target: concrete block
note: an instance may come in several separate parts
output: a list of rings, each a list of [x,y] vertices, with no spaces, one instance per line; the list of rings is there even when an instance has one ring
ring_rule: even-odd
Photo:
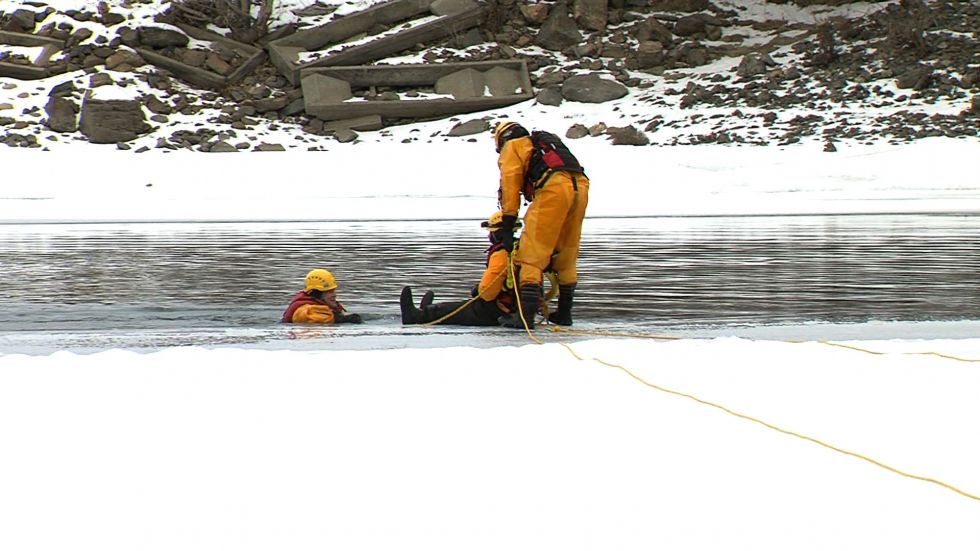
[[[377,116],[382,119],[431,118],[494,109],[533,99],[532,88],[525,60],[500,60],[480,62],[383,65],[311,68],[303,70],[305,112],[322,120],[348,119],[361,116]],[[368,100],[364,101],[327,101],[306,95],[305,81],[312,76],[321,76],[344,81],[355,91],[373,88],[393,88],[405,93],[399,101]],[[494,72],[501,82],[499,95],[486,94],[485,74],[497,68],[513,73]],[[410,94],[412,88],[435,89],[439,93],[453,97],[427,97],[422,94],[415,96]],[[515,74],[519,84],[515,87],[510,79]],[[453,77],[445,80],[443,85],[436,84],[446,77]],[[377,95],[378,99],[393,91]],[[459,88],[453,94],[452,86]]]
[[[298,84],[303,70],[319,67],[362,65],[413,48],[417,45],[448,36],[459,35],[482,22],[485,14],[482,6],[472,0],[392,0],[377,4],[365,10],[336,19],[320,26],[304,30],[270,42],[266,45],[273,63],[291,83]],[[369,34],[379,25],[393,27],[432,15],[439,15],[437,20],[404,27],[394,32],[373,36]],[[353,43],[347,43],[365,35],[368,39]],[[310,52],[311,56],[300,57],[303,52]],[[439,3],[433,12],[432,6]]]
[[[435,91],[439,94],[447,94],[452,95],[455,99],[459,99],[483,97],[485,94],[486,84],[483,72],[478,71],[474,69],[465,69],[445,76],[437,80],[435,84]]]
[[[350,83],[340,79],[318,74],[313,74],[303,78],[301,85],[304,99],[307,104],[332,104],[341,103],[353,97]]]
[[[518,71],[501,67],[496,67],[489,70],[484,73],[484,79],[491,96],[509,96],[529,92],[529,90],[524,90]]]

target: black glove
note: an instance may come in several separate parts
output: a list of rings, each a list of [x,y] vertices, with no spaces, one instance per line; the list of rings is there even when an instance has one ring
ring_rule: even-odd
[[[514,239],[513,233],[517,218],[516,215],[503,215],[500,228],[495,232],[502,246],[508,251],[513,251]]]
[[[360,324],[363,322],[362,317],[358,314],[342,314],[338,316],[337,323],[343,323]]]
[[[477,297],[479,294],[479,285],[475,285],[471,290],[471,294],[470,292],[471,297]]]
[[[502,246],[506,250],[509,252],[513,250],[514,242],[514,237],[511,231],[498,230],[496,231],[498,241]]]

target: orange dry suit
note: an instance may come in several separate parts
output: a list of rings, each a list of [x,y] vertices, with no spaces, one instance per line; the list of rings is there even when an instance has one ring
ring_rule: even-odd
[[[542,283],[544,270],[550,266],[557,274],[559,285],[568,285],[577,283],[577,264],[582,226],[588,202],[589,181],[584,173],[547,169],[534,181],[529,181],[528,175],[542,172],[540,167],[531,167],[534,146],[529,135],[505,141],[500,151],[498,162],[500,172],[499,205],[503,214],[517,216],[522,194],[530,204],[524,216],[519,248],[515,253],[515,264],[522,266],[518,285]]]
[[[302,323],[333,324],[342,320],[345,309],[338,301],[334,307],[324,301],[315,299],[304,291],[299,291],[293,297],[282,318],[282,323]]]

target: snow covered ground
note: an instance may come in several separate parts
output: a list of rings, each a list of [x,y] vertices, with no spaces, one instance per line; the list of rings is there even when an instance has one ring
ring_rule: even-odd
[[[14,550],[414,549],[561,550],[976,550],[980,545],[980,444],[972,431],[980,413],[980,339],[952,323],[949,335],[872,341],[850,326],[845,342],[756,340],[722,335],[674,340],[599,337],[565,346],[550,334],[546,344],[437,348],[411,345],[389,350],[344,350],[306,340],[294,350],[177,347],[145,354],[116,349],[90,354],[0,355],[0,548]],[[472,220],[486,217],[495,205],[496,167],[489,137],[446,139],[447,120],[362,134],[360,144],[325,143],[326,151],[227,155],[156,151],[139,154],[68,140],[46,143],[53,152],[1,148],[0,223],[227,220]],[[978,140],[933,139],[907,144],[839,144],[837,153],[824,153],[818,140],[787,147],[612,147],[602,137],[571,143],[593,179],[589,216],[680,216],[833,213],[980,213]],[[618,107],[570,105],[561,113],[527,104],[492,113],[563,133],[573,119],[614,124]],[[295,135],[268,133],[269,142],[291,143]]]
[[[517,346],[346,350],[318,349],[309,342],[295,350],[180,347],[144,354],[114,349],[92,354],[0,355],[0,519],[0,548],[21,550],[88,549],[563,549],[976,549],[980,541],[980,449],[971,427],[980,414],[980,337],[863,341],[858,327],[850,344],[880,355],[814,342],[796,343],[721,336],[672,340],[598,338],[565,346],[554,341]],[[32,169],[5,180],[0,201],[3,222],[183,220],[481,218],[494,206],[493,148],[483,140],[475,144],[364,144],[330,153],[223,155],[100,153],[88,147],[48,154],[0,151],[16,167],[46,166],[43,178]],[[817,148],[578,148],[595,181],[591,216],[847,212],[957,212],[975,216],[980,207],[974,142],[939,140],[824,153]],[[851,455],[775,430],[772,425],[859,455]],[[363,161],[383,158],[365,175]],[[730,411],[666,391],[686,393]]]

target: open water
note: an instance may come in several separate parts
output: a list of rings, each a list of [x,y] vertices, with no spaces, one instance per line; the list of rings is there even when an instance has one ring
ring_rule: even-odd
[[[434,290],[438,300],[465,299],[483,271],[487,242],[478,220],[387,222],[52,224],[0,226],[0,352],[45,353],[62,348],[86,352],[112,348],[151,349],[176,345],[251,346],[266,348],[413,346],[421,343],[484,345],[516,341],[515,332],[498,329],[400,327],[397,298],[402,285]],[[980,319],[980,215],[840,215],[832,216],[586,219],[575,314],[577,328],[722,335],[762,327],[866,324],[870,322],[975,322]],[[278,324],[282,311],[310,268],[327,267],[339,278],[339,299],[368,320],[365,325],[312,328]]]

